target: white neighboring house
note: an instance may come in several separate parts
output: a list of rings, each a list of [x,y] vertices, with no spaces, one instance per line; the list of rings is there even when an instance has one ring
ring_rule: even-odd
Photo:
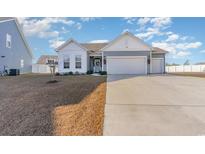
[[[27,43],[23,33],[19,24],[16,18],[8,17],[0,17],[0,71],[3,72],[5,68],[6,70],[13,69],[19,69],[21,74],[24,73],[31,73],[32,69],[32,60],[33,56],[32,52]]]
[[[86,73],[87,71],[91,71],[96,72],[105,71],[109,74],[141,74],[143,75],[153,73],[165,73],[165,54],[168,52],[159,48],[149,46],[140,39],[135,36],[131,33],[125,32],[112,41],[107,43],[79,43],[72,39],[70,39],[56,49],[57,54],[58,52],[59,63],[58,67],[59,69],[59,73],[73,72]]]
[[[32,65],[32,72],[35,73],[51,73],[51,71],[49,65],[50,64],[56,64],[58,65],[58,56],[56,55],[43,55],[38,59],[37,63]],[[55,72],[58,72],[58,67],[57,65],[56,68]]]

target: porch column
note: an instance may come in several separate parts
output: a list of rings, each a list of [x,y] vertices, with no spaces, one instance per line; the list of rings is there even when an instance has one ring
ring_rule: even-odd
[[[151,48],[150,57],[150,75],[152,72],[152,50]]]
[[[102,51],[102,61],[101,59],[102,67],[102,71],[104,71],[104,56]]]

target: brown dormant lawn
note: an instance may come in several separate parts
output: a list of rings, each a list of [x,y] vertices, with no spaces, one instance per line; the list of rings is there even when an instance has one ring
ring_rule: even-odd
[[[27,75],[23,75],[15,77],[0,77],[0,135],[102,135],[104,115],[104,110],[106,87],[106,77],[100,76],[91,76],[87,75],[73,76],[56,76],[57,83],[52,83],[48,84],[50,77],[49,75],[40,75],[31,74]]]
[[[169,74],[181,76],[186,76],[199,77],[205,78],[205,72],[184,72],[180,73],[169,73]]]

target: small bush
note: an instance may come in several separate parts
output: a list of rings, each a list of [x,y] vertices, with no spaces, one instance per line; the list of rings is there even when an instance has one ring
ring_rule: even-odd
[[[66,72],[62,74],[65,76],[70,75],[68,74],[70,73]]]
[[[73,72],[71,71],[67,74],[72,75],[73,75]]]
[[[106,71],[102,71],[101,70],[100,75],[107,75],[107,72]]]
[[[93,74],[93,71],[89,70],[88,72],[87,70],[87,74]]]
[[[56,76],[60,76],[60,73],[56,72],[55,74]]]
[[[80,74],[77,70],[75,73],[75,75],[79,75]]]

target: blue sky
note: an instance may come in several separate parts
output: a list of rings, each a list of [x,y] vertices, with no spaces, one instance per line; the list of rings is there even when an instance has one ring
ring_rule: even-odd
[[[205,18],[145,18],[134,18],[136,17],[128,18],[119,18],[115,17],[99,18],[53,18],[48,17],[44,18],[18,18],[21,25],[28,41],[33,51],[35,57],[34,62],[38,59],[40,55],[45,54],[56,54],[54,49],[65,41],[72,37],[79,42],[104,42],[109,41],[115,38],[123,32],[128,31],[132,33],[143,40],[150,45],[159,47],[166,50],[170,51],[166,59],[168,63],[178,63],[182,64],[188,59],[192,63],[201,62],[205,62],[205,33],[204,29],[205,25]]]

